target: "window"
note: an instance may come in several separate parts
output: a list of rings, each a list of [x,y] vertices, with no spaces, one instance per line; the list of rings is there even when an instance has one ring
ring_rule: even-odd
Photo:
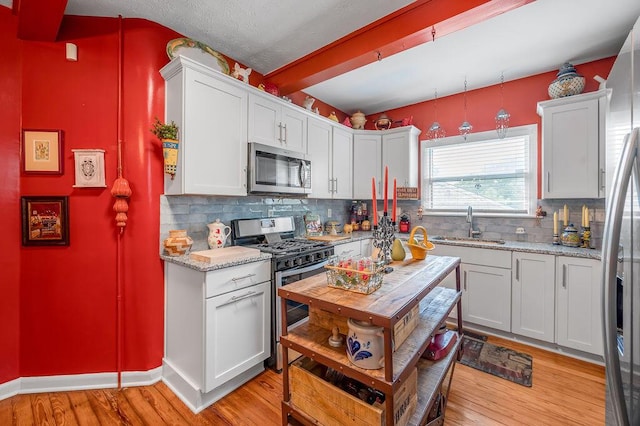
[[[537,184],[537,125],[529,125],[510,129],[507,137],[499,139],[495,131],[482,132],[468,135],[466,141],[460,136],[444,138],[436,142],[424,141],[423,164],[423,207],[426,213],[449,213],[466,212],[468,206],[472,206],[474,211],[494,215],[533,215],[536,207]]]

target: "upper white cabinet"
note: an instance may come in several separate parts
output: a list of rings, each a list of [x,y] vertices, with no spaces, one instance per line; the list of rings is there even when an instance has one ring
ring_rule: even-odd
[[[518,252],[513,252],[512,275],[512,332],[521,335],[549,342],[554,342],[555,318],[555,255]]]
[[[308,122],[308,146],[307,153],[312,165],[312,191],[309,198],[324,198],[349,199],[353,197],[353,150],[352,146],[353,142],[351,131],[332,125],[322,120],[309,117]]]
[[[384,131],[382,135],[382,161],[383,167],[388,165],[389,171],[389,180],[393,183],[393,178],[397,178],[397,186],[404,187],[419,187],[419,172],[418,168],[419,148],[419,140],[420,130],[413,126],[406,126]],[[392,198],[393,186],[391,182],[388,187],[388,198]]]
[[[537,113],[542,117],[542,198],[601,198],[605,196],[605,180],[604,176],[605,164],[604,152],[606,101],[606,91],[594,92],[551,100],[538,103]]]
[[[248,124],[248,141],[261,143],[267,145],[279,147],[298,152],[306,152],[307,136],[307,115],[297,107],[291,106],[277,99],[269,99],[267,94],[263,95],[250,92],[249,97]]]
[[[557,332],[556,341],[560,345],[603,356],[602,317],[601,264],[599,260],[558,256],[556,263],[556,326]]]
[[[247,90],[241,84],[216,71],[183,57],[179,57],[162,68],[160,72],[165,80],[166,100],[166,121],[175,121],[179,128],[180,144],[178,154],[177,172],[173,181],[165,174],[165,194],[247,195]]]
[[[382,198],[381,190],[382,174],[382,135],[378,132],[354,130],[353,151],[354,158],[353,171],[354,180],[353,183],[353,199],[372,199],[371,178],[375,178],[377,190],[376,196],[378,200]]]

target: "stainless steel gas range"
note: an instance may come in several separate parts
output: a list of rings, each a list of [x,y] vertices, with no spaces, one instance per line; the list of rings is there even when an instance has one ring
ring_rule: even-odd
[[[286,312],[281,312],[282,308],[277,292],[278,288],[317,274],[322,273],[329,257],[334,254],[333,246],[323,242],[313,241],[295,237],[295,223],[293,217],[275,217],[273,218],[241,219],[231,221],[231,236],[233,244],[257,248],[264,252],[272,254],[271,272],[272,278],[272,305],[271,332],[272,338],[271,357],[266,361],[267,366],[278,371],[282,370],[282,348],[278,341],[281,335],[281,315],[286,315],[288,327],[291,327],[308,320],[308,306],[292,301],[288,301]],[[290,354],[289,361],[296,358]]]

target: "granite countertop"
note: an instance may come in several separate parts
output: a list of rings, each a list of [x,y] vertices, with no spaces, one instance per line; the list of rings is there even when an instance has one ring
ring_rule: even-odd
[[[205,272],[222,269],[245,264],[271,259],[272,255],[268,253],[261,253],[254,257],[246,258],[239,260],[235,260],[212,264],[208,262],[204,262],[193,260],[190,258],[189,254],[178,256],[170,256],[162,254],[161,253],[160,258],[165,261],[186,267],[202,272]]]

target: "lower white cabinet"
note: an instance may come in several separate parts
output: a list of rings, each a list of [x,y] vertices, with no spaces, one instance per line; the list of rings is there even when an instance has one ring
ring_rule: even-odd
[[[463,295],[462,302],[463,320],[485,326],[509,332],[511,328],[511,269],[468,264],[462,264],[462,285]]]
[[[334,254],[340,256],[351,256],[349,257],[359,256],[362,254],[362,250],[361,241],[353,241],[351,242],[336,244],[334,247]]]
[[[165,282],[165,355],[163,361],[163,379],[190,408],[196,412],[233,390],[247,380],[264,370],[263,361],[270,356],[271,299],[270,261],[268,259],[236,266],[203,272],[166,261]]]
[[[513,333],[553,343],[555,336],[555,255],[518,252],[513,252],[512,277],[512,320],[511,329]]]
[[[511,327],[511,252],[507,251],[444,245],[436,245],[436,248],[429,254],[461,257],[462,305],[463,321],[485,326],[509,332]],[[455,273],[451,273],[442,281],[441,286],[455,289]],[[456,318],[455,312],[451,312],[450,317]]]
[[[556,340],[559,345],[603,356],[603,348],[601,324],[602,318],[601,265],[599,260],[559,256],[556,259]]]

